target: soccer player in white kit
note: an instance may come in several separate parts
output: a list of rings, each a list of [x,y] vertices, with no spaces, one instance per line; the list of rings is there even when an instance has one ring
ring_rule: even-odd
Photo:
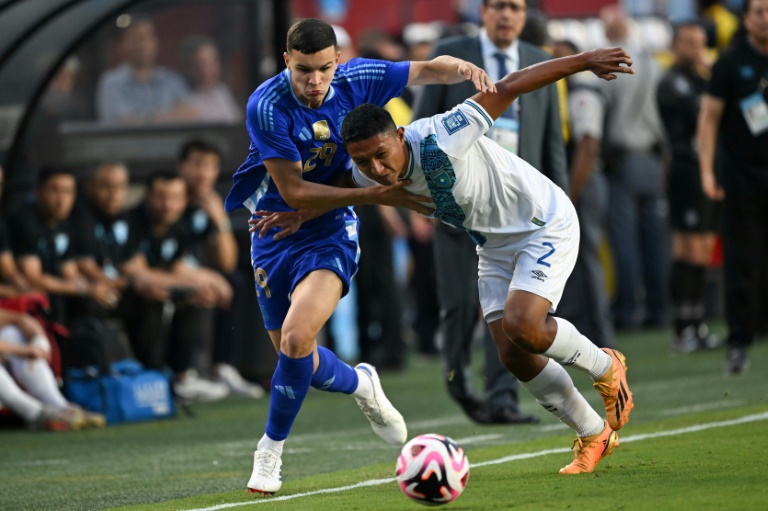
[[[616,78],[615,73],[632,73],[630,56],[619,48],[598,50],[541,63],[510,74],[496,84],[497,94],[478,94],[446,113],[413,122],[405,127],[396,127],[386,110],[368,103],[349,112],[342,126],[342,136],[354,164],[345,186],[403,185],[412,193],[434,198],[435,217],[468,233],[478,246],[480,302],[502,362],[545,408],[576,432],[573,462],[560,470],[561,474],[591,473],[599,461],[619,445],[617,432],[627,421],[634,402],[626,380],[625,356],[613,349],[599,349],[567,321],[553,316],[577,257],[579,238],[577,213],[567,195],[532,166],[483,135],[518,96],[580,71],[589,70],[607,81]],[[578,391],[562,365],[575,367],[589,373],[603,398],[607,415],[605,422]]]

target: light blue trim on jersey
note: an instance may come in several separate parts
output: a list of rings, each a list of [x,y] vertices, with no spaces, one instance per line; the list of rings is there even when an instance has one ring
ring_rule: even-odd
[[[274,104],[284,95],[290,87],[285,81],[281,81],[261,97],[257,105],[258,120],[260,129],[266,131],[273,131],[275,127],[274,124]]]
[[[486,239],[482,234],[465,228],[463,224],[466,218],[465,214],[456,201],[452,191],[456,181],[456,176],[448,155],[439,148],[435,133],[421,140],[421,166],[436,209],[433,216],[453,226],[466,231],[473,242],[480,246],[484,245]]]
[[[264,178],[254,193],[245,200],[243,204],[252,214],[258,210],[258,204],[260,200],[267,192],[270,180],[270,176],[267,171]]]
[[[334,78],[334,82],[345,80],[346,81],[358,81],[364,79],[368,79],[374,81],[380,81],[384,79],[388,68],[387,64],[383,63],[367,63],[350,69],[338,70]]]
[[[489,128],[493,128],[493,122],[491,119],[483,109],[483,108],[474,102],[469,100],[465,100],[464,103],[470,106],[476,110],[485,119],[489,126]]]
[[[414,159],[412,147],[410,141],[406,139],[405,141],[409,152],[409,167],[406,175],[402,178],[397,179],[401,181],[409,179],[413,174],[415,162]]]

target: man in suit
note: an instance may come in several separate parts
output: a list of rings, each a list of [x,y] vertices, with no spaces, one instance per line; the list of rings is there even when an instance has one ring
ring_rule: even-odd
[[[497,351],[485,326],[484,338],[485,358],[485,400],[473,395],[468,371],[471,341],[479,318],[479,302],[477,284],[477,257],[474,244],[459,231],[438,223],[435,234],[435,254],[446,367],[446,379],[449,392],[471,419],[481,423],[531,423],[538,419],[519,412],[517,401],[517,380],[499,363]],[[560,187],[567,190],[567,167],[556,85],[551,85],[519,98],[497,121],[489,136],[505,148],[517,154],[544,174]],[[536,47],[518,40],[525,23],[527,8],[525,0],[483,0],[480,11],[483,27],[478,36],[447,39],[437,44],[432,55],[449,55],[465,59],[485,69],[491,77],[497,80],[509,73],[547,59],[549,55]],[[460,85],[427,85],[415,104],[414,119],[430,116],[448,110],[469,97],[475,92],[472,88]]]

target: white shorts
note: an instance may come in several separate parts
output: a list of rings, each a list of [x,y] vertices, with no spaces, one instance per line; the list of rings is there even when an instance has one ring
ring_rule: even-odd
[[[549,313],[554,313],[562,296],[564,288],[577,260],[580,234],[577,216],[574,214],[569,218],[530,234],[519,236],[501,236],[489,238],[485,245],[477,249],[479,258],[478,275],[479,297],[485,319],[489,323],[501,318],[507,296],[513,290],[524,290],[546,299],[551,303]]]

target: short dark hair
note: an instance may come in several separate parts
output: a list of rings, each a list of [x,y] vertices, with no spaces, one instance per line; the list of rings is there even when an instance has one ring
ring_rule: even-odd
[[[368,139],[380,134],[396,130],[396,126],[389,112],[379,106],[369,103],[365,103],[353,109],[344,119],[341,129],[341,136],[345,143],[355,142]]]
[[[286,45],[287,51],[296,50],[304,54],[313,54],[332,46],[336,49],[337,43],[336,36],[332,26],[324,21],[314,18],[307,18],[299,21],[292,25],[288,31]]]
[[[221,151],[213,144],[201,139],[193,139],[184,143],[179,153],[178,162],[180,163],[185,161],[195,152],[200,152],[206,154],[214,154],[221,160]]]
[[[743,9],[743,15],[745,15],[749,13],[751,8],[752,2],[751,0],[744,0]]]
[[[41,188],[54,177],[61,175],[70,176],[76,179],[76,174],[73,168],[61,166],[45,166],[39,172],[37,178],[37,187]]]
[[[147,188],[147,192],[152,192],[157,182],[162,181],[167,181],[182,180],[181,176],[174,171],[168,170],[159,170],[152,173],[148,178],[146,182]]]
[[[685,29],[692,28],[696,28],[703,31],[706,35],[706,28],[703,23],[695,19],[691,19],[689,20],[685,20],[678,22],[673,25],[673,36],[672,40],[673,42],[677,41],[681,31]]]

